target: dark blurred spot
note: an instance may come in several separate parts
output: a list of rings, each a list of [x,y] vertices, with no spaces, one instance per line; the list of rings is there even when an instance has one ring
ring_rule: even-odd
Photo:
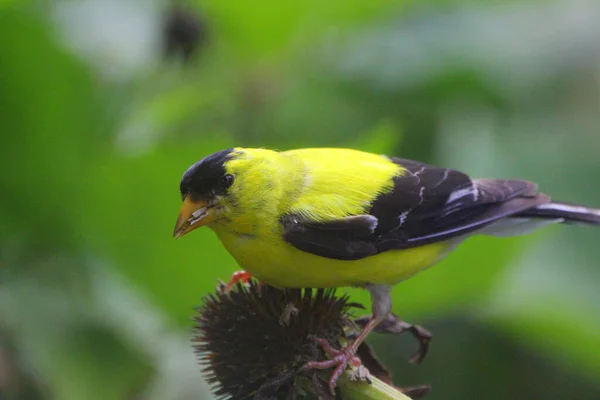
[[[42,394],[42,386],[39,378],[32,373],[31,369],[27,366],[23,356],[19,354],[14,340],[5,332],[0,332],[0,399],[22,399],[35,400],[44,398]]]
[[[201,48],[205,44],[207,35],[207,29],[205,21],[192,9],[179,5],[174,5],[167,12],[164,20],[163,31],[163,48],[166,59],[181,57],[185,61],[189,61]]]

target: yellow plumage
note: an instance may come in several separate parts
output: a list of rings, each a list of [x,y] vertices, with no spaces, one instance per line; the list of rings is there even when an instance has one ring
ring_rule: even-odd
[[[404,250],[393,250],[358,260],[333,260],[300,251],[284,242],[281,238],[274,235],[254,240],[248,240],[235,234],[215,229],[224,245],[243,269],[260,280],[277,287],[288,288],[315,287],[315,288],[361,286],[368,283],[392,285],[413,275],[432,265],[445,255],[449,246],[443,242]]]
[[[236,204],[229,204],[231,212],[226,221],[218,221],[208,226],[214,230],[228,251],[244,269],[257,278],[272,285],[280,287],[324,287],[361,286],[367,283],[385,284],[392,285],[432,265],[445,254],[449,244],[443,242],[404,250],[390,251],[360,260],[335,260],[300,251],[283,240],[279,216],[283,212],[297,212],[314,221],[329,221],[348,216],[365,213],[379,194],[389,192],[393,187],[393,178],[404,173],[404,169],[390,161],[387,157],[353,150],[352,149],[304,149],[282,152],[260,149],[234,149],[242,156],[226,163],[225,168],[241,182],[237,188],[232,187],[232,195]]]

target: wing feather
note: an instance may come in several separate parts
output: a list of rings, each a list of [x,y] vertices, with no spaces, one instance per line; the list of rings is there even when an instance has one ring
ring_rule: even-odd
[[[362,258],[393,249],[403,249],[445,240],[473,232],[501,218],[519,213],[550,201],[549,197],[537,193],[537,186],[529,181],[515,180],[497,180],[491,179],[473,180],[465,174],[455,170],[436,167],[407,159],[389,158],[404,168],[404,173],[394,178],[392,190],[377,197],[363,215],[351,216],[330,222],[317,222],[305,220],[299,215],[284,215],[281,220],[285,240],[298,249],[329,258],[349,260]]]

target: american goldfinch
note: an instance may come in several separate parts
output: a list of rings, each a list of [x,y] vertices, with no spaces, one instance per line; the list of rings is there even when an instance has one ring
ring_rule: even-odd
[[[329,387],[334,388],[338,377],[354,356],[359,345],[373,329],[392,315],[391,287],[438,262],[467,237],[476,234],[500,236],[525,233],[544,225],[555,223],[577,223],[600,226],[600,210],[551,201],[549,196],[538,192],[536,184],[523,180],[474,179],[456,170],[436,167],[415,161],[347,149],[331,148],[302,149],[280,152],[264,149],[236,148],[217,152],[195,163],[182,175],[180,190],[183,202],[174,232],[176,238],[206,225],[215,232],[225,247],[244,270],[236,275],[233,280],[247,280],[250,275],[272,286],[284,288],[364,287],[371,293],[372,315],[357,338],[342,350],[324,349],[332,356],[331,360],[310,363],[309,368],[335,368]]]

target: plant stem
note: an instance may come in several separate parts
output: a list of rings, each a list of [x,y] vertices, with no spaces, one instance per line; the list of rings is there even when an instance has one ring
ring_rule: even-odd
[[[339,384],[340,389],[345,400],[411,400],[410,398],[391,386],[374,377],[370,377],[371,383],[361,381],[351,380],[352,375],[352,371],[346,371],[340,379]]]
[[[347,369],[338,381],[338,386],[344,400],[411,400],[410,398],[391,386],[374,377],[370,377],[371,383],[356,380],[352,380],[353,372]],[[312,392],[312,384],[308,378],[301,378],[298,383],[307,391]]]

